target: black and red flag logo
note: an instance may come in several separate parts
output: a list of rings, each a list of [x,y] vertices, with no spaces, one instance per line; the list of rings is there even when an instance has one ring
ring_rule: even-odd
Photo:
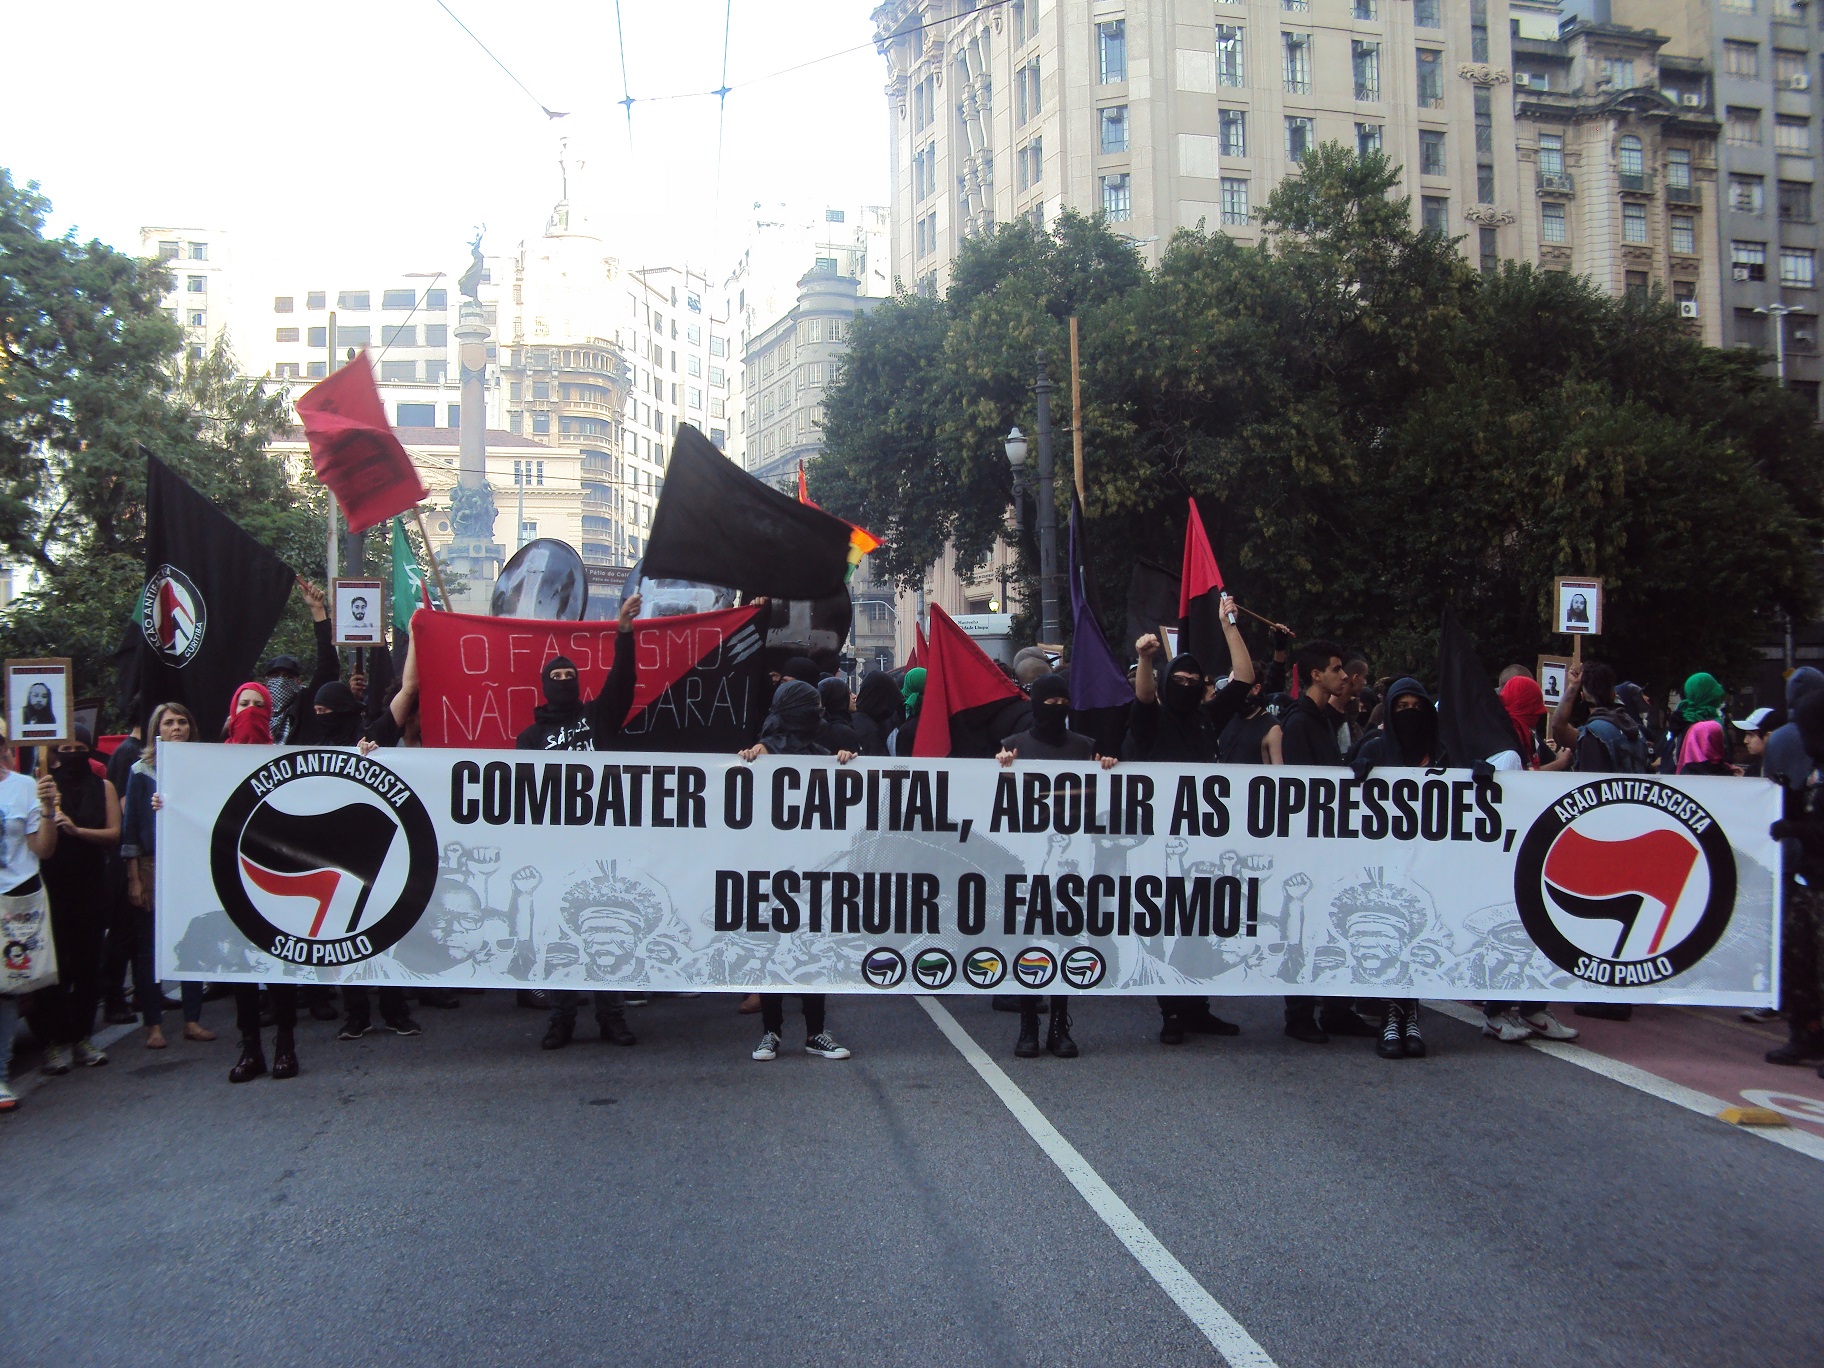
[[[140,629],[147,642],[162,660],[178,668],[189,662],[201,647],[207,626],[207,606],[203,595],[184,572],[164,563],[150,576],[142,592],[139,615]]]
[[[1668,979],[1692,966],[1715,946],[1732,917],[1737,880],[1734,854],[1720,826],[1702,806],[1681,790],[1656,781],[1618,778],[1592,782],[1565,795],[1538,817],[1521,844],[1516,865],[1516,898],[1521,920],[1531,938],[1554,964],[1579,978],[1610,988],[1644,987]]]

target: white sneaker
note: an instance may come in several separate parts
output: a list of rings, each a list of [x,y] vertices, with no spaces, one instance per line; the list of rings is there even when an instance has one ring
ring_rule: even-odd
[[[1510,1008],[1494,1016],[1485,1018],[1483,1030],[1484,1034],[1503,1043],[1519,1043],[1531,1038],[1534,1032],[1521,1018],[1516,1008]]]
[[[15,1109],[18,1104],[18,1098],[5,1081],[0,1081],[0,1113],[8,1112]]]
[[[763,1035],[759,1044],[753,1051],[751,1057],[757,1061],[771,1061],[776,1059],[781,1039],[777,1033],[768,1030]]]
[[[41,1068],[42,1073],[53,1076],[67,1074],[71,1066],[71,1052],[68,1046],[52,1045],[47,1048],[45,1058]]]
[[[1523,1015],[1520,1020],[1543,1038],[1556,1041],[1569,1041],[1577,1039],[1581,1033],[1576,1029],[1566,1026],[1557,1020],[1548,1007],[1535,1013]]]
[[[95,1045],[91,1039],[85,1038],[76,1043],[72,1050],[74,1062],[86,1067],[106,1066],[109,1062],[108,1056]]]
[[[827,1031],[808,1038],[804,1047],[806,1052],[829,1060],[843,1060],[851,1057],[851,1052],[837,1043]]]

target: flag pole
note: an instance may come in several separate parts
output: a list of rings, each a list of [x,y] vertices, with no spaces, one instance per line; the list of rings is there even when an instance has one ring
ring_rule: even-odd
[[[1069,333],[1072,391],[1072,425],[1075,485],[1079,502],[1085,498],[1084,458],[1083,447],[1081,390],[1080,382],[1078,319],[1074,315],[1069,318]]]
[[[424,543],[439,594],[445,608],[450,608],[451,600],[445,586],[438,559],[430,541],[420,505],[414,508],[414,517]]]

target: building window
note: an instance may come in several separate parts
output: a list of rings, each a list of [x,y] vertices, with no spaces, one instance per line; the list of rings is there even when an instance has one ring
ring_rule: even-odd
[[[688,391],[688,406],[700,410],[703,406],[703,392],[700,388],[690,387]]]
[[[1726,142],[1735,145],[1760,145],[1762,141],[1761,122],[1761,110],[1752,108],[1729,106],[1726,111]]]
[[[694,355],[690,355],[686,357],[686,365],[687,373],[692,376],[697,376],[701,375],[701,363],[700,358]]]
[[[401,427],[423,427],[428,428],[436,426],[436,405],[432,403],[399,403],[397,407],[397,424]]]
[[[312,291],[307,293],[307,309],[312,311],[321,310],[326,307],[326,293],[322,291]]]
[[[1381,151],[1383,144],[1383,125],[1357,122],[1355,126],[1358,156],[1365,157],[1370,153]]]
[[[1356,40],[1351,43],[1355,94],[1355,99],[1359,101],[1378,101],[1380,97],[1379,64],[1379,44]]]
[[[394,346],[417,347],[417,326],[409,325],[383,325],[381,330],[383,346]]]
[[[1734,239],[1731,244],[1731,264],[1733,277],[1738,280],[1758,281],[1765,280],[1766,243]]]
[[[1130,176],[1125,173],[1103,177],[1101,181],[1102,211],[1110,221],[1125,221],[1131,219],[1131,189]]]
[[[1244,30],[1239,26],[1219,24],[1215,28],[1215,48],[1218,86],[1227,87],[1242,87],[1245,83],[1244,54]]]
[[[181,242],[174,240],[164,240],[159,243],[158,253],[160,262],[178,260],[181,255]]]
[[[1811,249],[1782,247],[1780,257],[1780,283],[1784,286],[1796,288],[1812,288],[1815,282],[1815,252]]]
[[[1310,65],[1311,39],[1310,34],[1287,32],[1282,34],[1284,90],[1288,93],[1305,94],[1310,92]]]
[[[1107,155],[1129,151],[1128,111],[1125,105],[1104,107],[1100,112],[1100,145],[1102,153]]]
[[[343,291],[338,294],[337,309],[345,311],[367,311],[370,307],[370,293],[366,291]]]
[[[1414,26],[1434,29],[1441,28],[1441,9],[1440,0],[1413,0]]]
[[[1039,62],[1036,58],[1015,73],[1016,125],[1023,125],[1030,120],[1039,116],[1042,110],[1042,91]]]
[[[545,412],[536,412],[531,415],[532,433],[541,435],[550,433],[550,415]]]
[[[1539,138],[1538,169],[1541,175],[1547,177],[1561,177],[1564,173],[1564,160],[1563,153],[1564,139],[1562,134],[1541,134]]]
[[[1421,108],[1443,108],[1442,53],[1436,49],[1417,49],[1417,97]]]
[[[201,242],[189,242],[188,259],[196,261],[208,261],[208,244]]]
[[[394,311],[411,311],[416,305],[415,292],[411,289],[388,289],[383,292],[382,309]]]
[[[1802,21],[1805,17],[1807,0],[1773,0],[1773,16],[1778,19]]]
[[[1778,211],[1780,219],[1791,222],[1808,223],[1812,222],[1812,186],[1808,183],[1781,180],[1778,184]]]
[[[300,330],[294,327],[289,328],[279,328],[275,330],[275,340],[280,343],[297,343],[300,339]]]
[[[425,379],[427,383],[435,383],[440,384],[445,381],[447,373],[447,362],[440,360],[425,361]]]
[[[1016,152],[1016,188],[1022,190],[1039,186],[1042,180],[1042,166],[1043,162],[1042,139],[1036,138]]]
[[[447,346],[448,334],[448,327],[444,324],[426,324],[424,328],[424,345],[428,347],[442,347]]]
[[[1221,181],[1221,217],[1224,226],[1247,226],[1250,217],[1249,200],[1249,183],[1246,179],[1225,177]]]
[[[300,377],[300,366],[296,363],[277,363],[273,369],[274,378],[293,379]]]
[[[1730,208],[1737,212],[1759,215],[1764,211],[1764,179],[1758,176],[1731,175],[1729,182]]]
[[[1420,134],[1420,173],[1427,176],[1446,176],[1445,133],[1439,130],[1421,129]]]
[[[1624,293],[1629,300],[1644,300],[1650,291],[1647,272],[1630,270],[1624,273]]]
[[[319,379],[326,376],[326,363],[322,361],[308,362],[306,369],[307,378]]]
[[[1484,204],[1493,204],[1495,200],[1495,179],[1493,165],[1479,164],[1477,168],[1477,182],[1478,202]]]
[[[191,293],[207,293],[207,277],[198,275],[187,276],[186,285],[186,292]]]
[[[339,349],[348,347],[361,348],[369,345],[371,336],[370,327],[363,325],[339,325],[336,334],[336,344]]]
[[[1751,79],[1759,77],[1758,44],[1735,41],[1725,41],[1723,45],[1724,53],[1724,73],[1728,76]]]
[[[1479,261],[1480,269],[1484,275],[1491,275],[1498,272],[1500,261],[1497,229],[1485,226],[1478,229]]]
[[[1809,71],[1806,52],[1776,49],[1774,53],[1774,78],[1777,85],[1790,89],[1802,89],[1807,88]]]
[[[1225,157],[1243,158],[1247,156],[1246,111],[1226,108],[1219,110],[1219,140],[1220,154]]]
[[[1692,187],[1691,172],[1691,155],[1689,150],[1680,148],[1672,148],[1666,150],[1666,183],[1669,188],[1687,190]]]
[[[206,312],[197,311],[189,313],[189,325],[194,328],[201,328],[206,326],[207,320]]]
[[[1614,58],[1603,58],[1602,63],[1602,76],[1598,85],[1606,84],[1616,89],[1634,89],[1634,63],[1632,59]]]
[[[550,387],[549,382],[541,381],[534,381],[533,386],[533,399],[538,400],[550,400]]]
[[[1620,139],[1618,157],[1618,170],[1623,177],[1641,177],[1644,171],[1643,145],[1641,139],[1634,135],[1625,135]]]
[[[1282,8],[1289,12],[1306,12],[1310,9],[1309,0],[1282,0]]]
[[[1627,201],[1622,204],[1623,241],[1632,244],[1646,244],[1649,239],[1645,204],[1637,201]]]
[[[294,313],[294,297],[274,297],[274,313]]]
[[[1097,25],[1100,84],[1112,84],[1126,82],[1125,21],[1118,19]]]
[[[1695,223],[1690,215],[1672,215],[1669,220],[1670,228],[1670,249],[1674,254],[1691,255],[1696,254]]]
[[[1568,242],[1566,216],[1566,205],[1561,201],[1545,200],[1540,202],[1541,216],[1541,240],[1547,244],[1562,245]]]
[[[1312,118],[1297,116],[1290,116],[1285,119],[1286,130],[1285,139],[1287,156],[1294,161],[1300,160],[1310,151],[1314,144],[1314,124]]]
[[[1376,0],[1353,0],[1352,7],[1352,18],[1361,21],[1374,21],[1377,17]]]
[[[327,348],[327,329],[323,327],[314,327],[307,330],[307,345],[312,348]]]
[[[1775,116],[1775,147],[1778,152],[1790,154],[1809,155],[1810,151],[1809,120],[1804,118],[1785,116]]]
[[[1421,223],[1424,230],[1448,235],[1449,230],[1449,202],[1447,197],[1435,196],[1422,196],[1421,201]]]
[[[726,356],[726,340],[719,336],[712,335],[709,344],[710,355],[720,357]]]

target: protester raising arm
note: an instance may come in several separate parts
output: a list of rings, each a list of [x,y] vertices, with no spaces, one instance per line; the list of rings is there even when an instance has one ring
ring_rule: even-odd
[[[610,670],[599,693],[585,708],[595,747],[600,750],[619,732],[631,709],[636,683],[636,645],[633,626],[642,605],[642,595],[635,593],[623,601],[617,620],[614,657]]]
[[[1579,739],[1577,727],[1571,721],[1573,709],[1581,691],[1583,675],[1583,665],[1574,664],[1567,669],[1565,685],[1551,717],[1551,730],[1553,743],[1561,748],[1574,749]]]

